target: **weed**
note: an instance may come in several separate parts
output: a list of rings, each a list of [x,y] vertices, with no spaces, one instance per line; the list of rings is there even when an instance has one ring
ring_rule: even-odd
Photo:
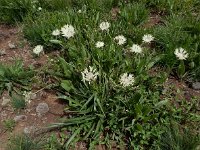
[[[19,135],[15,136],[11,137],[11,138],[7,146],[7,150],[43,150],[46,143],[44,139],[33,137],[35,138],[25,135]]]
[[[16,61],[15,64],[11,65],[6,65],[0,64],[0,78],[1,76],[0,83],[0,92],[1,94],[4,90],[8,90],[8,91],[11,95],[12,91],[20,92],[17,90],[27,89],[27,87],[31,81],[34,75],[34,72],[32,68],[24,69],[22,61]]]
[[[169,125],[166,130],[165,133],[162,134],[160,144],[160,150],[192,150],[196,150],[200,143],[200,139],[199,136],[190,129],[185,129],[179,128],[181,127],[174,123],[170,125]]]
[[[14,120],[12,119],[8,119],[3,121],[3,125],[5,129],[5,130],[12,131],[14,128],[16,124]]]

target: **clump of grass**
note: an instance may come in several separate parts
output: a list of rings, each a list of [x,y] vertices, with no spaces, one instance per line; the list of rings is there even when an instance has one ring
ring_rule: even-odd
[[[22,62],[22,61],[17,60],[19,61],[14,62],[16,63],[11,65],[0,64],[0,95],[4,90],[8,90],[9,94],[11,94],[13,90],[19,90],[26,89],[29,85],[31,83],[31,79],[33,78],[35,73],[31,67],[25,69]]]
[[[34,19],[31,17],[27,17],[25,23],[23,30],[25,38],[27,38],[31,43],[31,44],[35,45],[39,44],[43,45],[47,47],[51,47],[51,49],[55,48],[49,41],[54,37],[51,35],[53,30],[61,28],[61,27],[67,23],[69,24],[72,23],[72,17],[70,17],[69,13],[65,12],[60,12],[56,11],[58,12],[45,12],[41,13],[41,15]],[[61,19],[58,19],[59,18]]]
[[[14,120],[12,119],[7,119],[3,121],[3,126],[7,132],[8,129],[8,131],[12,131],[14,128],[16,124]]]
[[[181,127],[174,123],[173,123],[171,124],[170,124],[166,131],[161,135],[161,139],[159,148],[162,150],[193,150],[197,150],[197,148],[200,144],[200,138],[198,134],[194,132],[190,129],[185,129],[179,128]]]
[[[46,143],[44,139],[31,137],[27,135],[18,135],[11,137],[6,149],[7,150],[44,150],[45,145]]]
[[[35,1],[29,0],[1,0],[0,3],[0,18],[1,22],[10,23],[12,24],[16,22],[17,21],[23,21],[23,18],[30,13],[32,14],[33,12],[37,11],[37,0],[36,3],[32,3]]]
[[[123,7],[120,11],[120,16],[126,21],[130,24],[136,26],[146,23],[144,22],[147,21],[149,13],[148,9],[147,9],[143,3],[131,3],[133,4],[128,4]]]
[[[17,95],[12,95],[12,99],[11,103],[13,108],[19,110],[20,109],[24,109],[26,107],[26,103],[25,99],[21,96]]]

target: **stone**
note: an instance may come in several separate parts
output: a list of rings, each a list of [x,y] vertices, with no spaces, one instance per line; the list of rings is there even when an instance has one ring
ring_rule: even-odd
[[[25,133],[23,134],[34,134],[38,129],[34,126],[27,126],[29,127],[25,127],[23,132]]]
[[[17,46],[13,43],[8,43],[9,48],[11,49],[15,49],[16,47]]]
[[[6,55],[6,53],[5,49],[0,49],[0,56]]]
[[[37,112],[39,116],[46,114],[49,110],[49,107],[47,103],[39,103],[37,107],[36,108],[36,112]]]
[[[200,82],[196,82],[192,83],[192,88],[196,90],[200,90]]]
[[[14,118],[15,122],[24,121],[28,120],[27,119],[27,116],[25,115],[18,115],[20,116],[15,116]]]
[[[1,104],[3,106],[7,106],[8,104],[11,100],[8,98],[3,97],[2,100],[3,100]]]

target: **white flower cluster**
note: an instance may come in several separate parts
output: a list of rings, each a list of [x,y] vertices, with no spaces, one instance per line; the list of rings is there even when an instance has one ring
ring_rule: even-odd
[[[188,59],[188,55],[187,51],[182,48],[179,48],[175,49],[174,53],[179,60],[186,60],[187,57]]]
[[[82,81],[85,82],[87,81],[89,84],[94,81],[96,81],[97,77],[99,74],[93,67],[89,66],[89,70],[88,68],[83,69],[85,70],[81,72],[82,76]],[[132,86],[134,84],[135,80],[134,76],[131,74],[125,73],[121,75],[120,80],[120,84],[124,87]]]
[[[101,41],[97,41],[96,46],[96,48],[100,48],[104,46],[104,42]]]
[[[96,77],[100,74],[96,71],[97,70],[92,67],[90,65],[88,70],[88,68],[84,68],[86,69],[82,72],[81,71],[82,77],[84,79],[82,79],[84,83],[85,81],[89,82],[89,84],[93,81],[94,81],[98,78]]]
[[[43,53],[43,46],[42,45],[38,45],[33,49],[33,53],[36,55],[39,55],[42,51]]]
[[[117,43],[118,45],[122,45],[126,43],[127,39],[122,35],[119,35],[114,38],[114,39]],[[137,44],[133,44],[131,48],[130,46],[130,52],[138,53],[142,53],[142,48],[141,46]],[[154,37],[150,34],[145,34],[142,39],[143,41],[143,43],[148,43],[148,44],[152,42],[154,39]],[[99,26],[102,31],[105,31],[103,30],[107,31],[109,29],[110,25],[110,23],[108,22],[101,22]],[[104,46],[104,42],[97,41],[99,42],[96,43],[96,47],[99,48],[103,47]]]
[[[66,25],[65,25],[60,29],[62,30],[56,29],[52,32],[53,37],[54,36],[60,36],[58,35],[62,34],[62,36],[67,38],[68,39],[74,36],[75,34],[75,30],[73,26],[68,24]]]
[[[150,34],[145,34],[142,39],[144,43],[151,43],[154,39],[154,37]]]
[[[107,31],[109,29],[110,25],[110,23],[108,22],[102,22],[102,24],[101,22],[99,26],[102,31],[105,31],[103,30]]]
[[[131,48],[130,46],[130,52],[138,53],[142,53],[142,49],[141,46],[140,46],[137,44],[133,44]]]
[[[123,74],[122,74],[120,79],[120,83],[123,87],[127,87],[133,85],[135,81],[135,79],[133,75],[131,74],[125,73]]]
[[[122,35],[119,35],[115,37],[114,40],[118,42],[117,43],[118,45],[122,45],[125,44],[127,39]]]
[[[62,36],[66,37],[68,39],[74,36],[75,32],[75,30],[73,26],[71,25],[70,25],[66,24],[68,25],[64,25],[61,29]]]

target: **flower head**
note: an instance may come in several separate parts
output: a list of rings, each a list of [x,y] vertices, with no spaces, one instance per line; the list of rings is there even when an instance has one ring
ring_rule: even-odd
[[[103,30],[101,31],[108,30],[110,26],[110,23],[108,22],[102,22],[99,27],[101,28],[99,29]]]
[[[150,34],[145,34],[142,39],[143,39],[144,44],[145,43],[149,43],[154,40],[154,37]]]
[[[100,48],[104,46],[104,42],[99,41],[95,44],[96,46],[96,48]]]
[[[89,85],[91,81],[94,81],[98,78],[96,77],[100,74],[96,71],[97,70],[92,67],[90,65],[88,70],[88,68],[84,68],[86,69],[82,72],[81,71],[82,77],[84,79],[82,79],[85,83],[85,81],[89,82]]]
[[[117,43],[118,45],[122,45],[126,43],[126,39],[123,35],[119,35],[115,37],[114,40],[118,42]]]
[[[174,53],[179,60],[185,60],[188,56],[187,50],[186,52],[183,48],[176,48],[174,52]]]
[[[38,11],[41,11],[43,9],[40,7],[38,7]]]
[[[65,25],[61,28],[61,30],[62,36],[66,37],[68,39],[74,36],[75,32],[74,27],[71,25],[67,25],[69,24]]]
[[[133,44],[131,48],[130,49],[131,52],[138,53],[142,53],[142,48],[138,45],[137,44]]]
[[[33,53],[37,55],[39,55],[43,50],[43,46],[42,45],[38,45],[33,49]]]
[[[52,34],[53,36],[57,36],[60,35],[60,30],[57,29],[53,31]]]
[[[120,80],[120,84],[124,87],[130,86],[134,84],[135,80],[132,74],[125,73],[121,75]]]

